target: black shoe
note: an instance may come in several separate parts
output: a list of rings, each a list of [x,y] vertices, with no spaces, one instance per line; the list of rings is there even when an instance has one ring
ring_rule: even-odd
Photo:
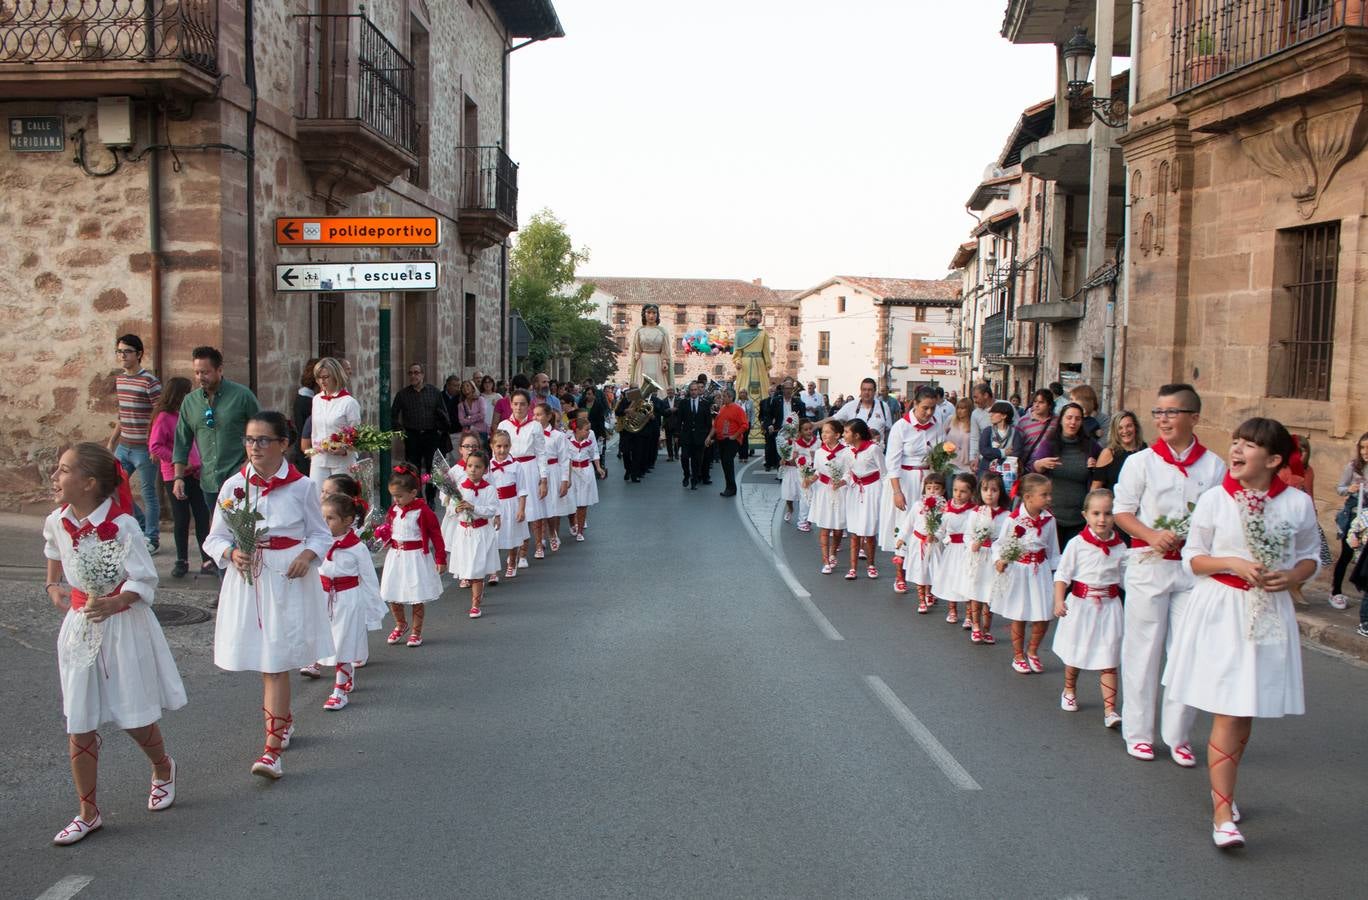
[[[628,472],[624,472],[624,480],[628,480],[631,476]]]
[[[641,478],[637,476],[632,476],[631,481],[633,483],[641,483]]]
[[[734,490],[725,490],[719,494],[724,497],[731,497],[735,496],[737,492]]]
[[[690,480],[687,476],[682,479],[682,486],[686,488],[690,487]]]
[[[710,478],[705,478],[701,483],[706,486],[707,485],[711,485],[712,483]]]
[[[171,572],[171,576],[175,578],[184,578],[188,573],[188,564],[186,560],[178,559],[173,565]]]
[[[693,483],[692,485],[691,483],[690,489],[695,491],[699,488],[697,483]]]

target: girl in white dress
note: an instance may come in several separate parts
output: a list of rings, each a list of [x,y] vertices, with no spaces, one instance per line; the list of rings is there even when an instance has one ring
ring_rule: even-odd
[[[248,419],[244,439],[249,463],[222,484],[204,551],[226,570],[222,583],[215,630],[214,662],[226,671],[256,671],[262,673],[265,750],[253,765],[251,773],[274,780],[282,776],[280,752],[288,747],[293,733],[289,671],[333,655],[334,648],[325,595],[315,568],[334,541],[323,521],[317,485],[284,460],[289,426],[283,414],[264,410]],[[265,518],[256,525],[266,531],[250,553],[242,549],[225,513],[249,508]]]
[[[846,480],[850,486],[845,490],[846,508],[846,529],[853,538],[850,545],[850,568],[845,576],[846,580],[855,580],[859,554],[863,550],[868,562],[867,577],[874,580],[878,575],[875,559],[876,541],[879,531],[880,500],[883,488],[884,455],[872,438],[868,425],[863,420],[855,419],[845,424],[845,440],[848,447]]]
[[[508,554],[504,578],[516,577],[519,550],[530,534],[526,520],[525,511],[529,489],[526,470],[511,457],[511,439],[507,432],[497,429],[491,436],[491,445],[493,456],[486,479],[495,486],[500,502],[498,549]]]
[[[1054,592],[1052,574],[1058,564],[1059,553],[1056,523],[1048,508],[1052,499],[1051,482],[1047,477],[1033,473],[1023,477],[1020,482],[1021,506],[1011,514],[993,548],[994,569],[1005,577],[995,580],[990,602],[994,613],[1012,620],[1011,633],[1014,655],[1012,666],[1020,674],[1042,673],[1044,667],[1038,656],[1038,649],[1046,634],[1053,611]],[[1025,627],[1028,622],[1032,624],[1029,645],[1025,645]]]
[[[525,505],[525,521],[531,527],[542,515],[542,504],[548,492],[548,482],[545,462],[543,429],[539,423],[530,416],[530,398],[525,390],[517,389],[510,396],[511,417],[500,421],[496,429],[510,435],[510,456],[520,467],[529,489]],[[535,531],[529,528],[529,534],[518,554],[517,568],[526,568],[528,564],[528,544]]]
[[[785,503],[784,522],[792,522],[795,515],[795,505],[799,506],[797,513],[800,526],[805,520],[804,511],[801,507],[803,492],[801,469],[812,461],[812,450],[816,443],[815,432],[815,424],[810,420],[802,420],[798,426],[798,435],[790,449],[790,457],[781,464],[781,498]]]
[[[1296,445],[1287,430],[1275,420],[1253,417],[1234,431],[1227,475],[1220,490],[1209,490],[1197,501],[1182,557],[1196,579],[1185,613],[1173,635],[1163,682],[1178,702],[1214,714],[1207,755],[1213,811],[1213,842],[1223,848],[1243,845],[1234,798],[1239,763],[1248,744],[1254,717],[1276,718],[1305,712],[1298,625],[1289,591],[1314,577],[1319,567],[1319,535],[1315,508],[1309,494],[1290,488],[1277,474],[1290,458]]]
[[[967,571],[966,582],[969,586],[968,617],[971,623],[970,637],[971,643],[991,645],[997,642],[991,632],[992,616],[988,601],[991,596],[992,584],[997,574],[992,562],[992,548],[1008,521],[1009,510],[1003,503],[1006,494],[1001,473],[989,471],[984,473],[979,482],[978,493],[980,504],[975,510],[968,524],[969,549],[966,560]]]
[[[1097,488],[1085,497],[1083,511],[1086,525],[1083,531],[1064,547],[1054,578],[1054,611],[1058,621],[1052,648],[1065,665],[1065,679],[1060,701],[1063,711],[1077,711],[1076,686],[1080,670],[1100,670],[1100,684],[1104,708],[1104,726],[1110,728],[1119,725],[1122,719],[1116,709],[1117,671],[1120,664],[1124,614],[1120,597],[1123,565],[1126,559],[1127,542],[1114,531],[1111,491]]]
[[[370,508],[363,498],[361,485],[356,478],[349,474],[338,474],[329,477],[323,487],[322,499],[326,500],[330,494],[342,494],[351,500],[356,515],[351,528],[362,541],[364,552],[369,553],[370,547],[364,547],[364,532]],[[389,612],[387,605],[379,596],[377,577],[375,592],[367,592],[369,603],[366,613],[367,630],[376,631],[382,628],[384,618]],[[369,656],[361,656],[353,662],[355,668],[362,668],[366,663]],[[321,672],[316,672],[311,677],[321,677]],[[307,674],[302,668],[301,674]]]
[[[828,419],[821,424],[821,444],[815,450],[814,475],[807,480],[812,496],[808,517],[809,521],[818,528],[819,545],[822,561],[821,574],[831,574],[835,566],[841,538],[846,523],[843,470],[849,463],[847,449],[841,440],[843,424],[833,419]],[[839,470],[841,477],[836,477]]]
[[[334,690],[324,704],[324,710],[335,711],[346,707],[354,687],[354,663],[368,659],[368,631],[374,608],[379,601],[379,584],[370,552],[362,543],[353,527],[358,511],[354,500],[342,493],[326,494],[322,501],[323,518],[334,540],[320,567],[320,580],[328,600],[335,654],[320,661],[336,668]]]
[[[796,527],[799,532],[808,533],[812,530],[810,514],[813,492],[812,484],[801,479]],[[800,470],[805,466],[812,468],[815,464],[818,441],[815,424],[810,437],[795,441],[795,452]]]
[[[583,542],[585,538],[584,531],[589,507],[599,502],[597,481],[606,474],[600,463],[600,454],[597,440],[591,432],[587,411],[582,410],[576,413],[573,436],[569,442],[571,473],[571,495],[575,510],[571,528],[577,542]]]
[[[935,603],[930,589],[941,552],[939,537],[940,526],[933,530],[928,523],[928,515],[933,508],[939,508],[943,519],[946,482],[940,473],[929,473],[920,482],[923,493],[921,497],[908,503],[906,511],[901,511],[895,542],[895,593],[905,593],[908,589],[908,582],[917,585],[919,600],[918,612],[925,615]]]
[[[533,523],[533,536],[536,542],[534,558],[544,558],[543,544],[549,544],[550,552],[558,552],[560,545],[559,532],[560,516],[571,501],[569,497],[570,481],[569,446],[564,433],[557,425],[557,415],[548,404],[538,403],[535,408],[534,413],[542,429],[545,456],[544,463],[549,485],[548,492],[541,505],[541,514],[539,520]]]
[[[322,359],[315,365],[315,377],[320,389],[312,399],[311,426],[309,438],[311,455],[309,476],[320,489],[327,477],[339,472],[346,473],[357,460],[356,452],[333,453],[325,452],[322,448],[332,435],[340,433],[344,428],[355,428],[361,424],[361,410],[358,402],[347,390],[347,378],[339,362],[331,357]]]
[[[79,814],[52,839],[57,845],[75,844],[103,825],[96,799],[100,725],[112,722],[131,736],[153,765],[148,810],[158,811],[171,807],[175,797],[176,762],[167,753],[158,723],[163,710],[179,709],[187,702],[176,664],[151,608],[158,578],[140,527],[130,513],[114,502],[123,478],[113,455],[99,444],[81,443],[63,453],[51,478],[56,500],[63,505],[48,516],[43,528],[47,566],[47,592],[54,606],[67,611],[58,638],[58,660],[72,774],[79,802]],[[127,549],[119,582],[107,596],[88,597],[77,565],[78,543],[86,554],[103,542],[121,542]],[[98,652],[81,652],[78,637],[83,628],[99,627]]]
[[[453,512],[458,523],[455,538],[450,547],[450,573],[459,580],[462,587],[470,587],[473,595],[469,618],[481,618],[481,601],[486,578],[497,574],[500,567],[498,542],[500,503],[497,488],[483,478],[489,461],[483,451],[475,450],[466,457],[466,477],[458,486],[459,496]]]
[[[978,482],[973,474],[962,472],[954,476],[951,497],[943,516],[943,535],[944,549],[935,569],[930,595],[947,600],[947,622],[953,624],[959,621],[960,603],[966,604],[965,621],[968,622],[967,604],[973,589],[968,582],[968,522],[975,508],[974,499]]]
[[[436,516],[420,497],[422,485],[418,471],[409,462],[394,466],[389,482],[389,489],[393,503],[383,524],[376,529],[376,537],[389,544],[383,566],[379,592],[395,617],[396,625],[387,638],[387,644],[398,644],[408,631],[406,607],[412,607],[414,631],[408,636],[407,647],[421,647],[426,604],[439,598],[442,592],[440,572],[447,562],[446,548]]]
[[[466,459],[471,453],[482,449],[481,439],[473,431],[460,434],[450,463],[451,469],[449,476],[451,484],[439,484],[438,500],[443,513],[441,524],[441,533],[444,541],[449,550],[455,540],[458,527],[456,513],[458,498],[453,488],[466,478]]]

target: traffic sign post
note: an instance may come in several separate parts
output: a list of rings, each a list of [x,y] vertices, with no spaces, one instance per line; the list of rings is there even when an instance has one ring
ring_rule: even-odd
[[[437,289],[439,282],[438,263],[431,261],[356,263],[309,263],[303,264],[281,263],[275,266],[275,288],[277,292],[360,292],[427,291]]]
[[[317,217],[296,216],[275,218],[275,241],[278,246],[340,246],[437,247],[441,238],[440,220],[436,217]]]

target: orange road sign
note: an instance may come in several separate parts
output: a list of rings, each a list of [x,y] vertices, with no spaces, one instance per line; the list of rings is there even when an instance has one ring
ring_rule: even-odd
[[[439,245],[441,236],[440,222],[437,217],[321,217],[296,216],[275,218],[275,241],[277,246],[369,246],[434,247]]]

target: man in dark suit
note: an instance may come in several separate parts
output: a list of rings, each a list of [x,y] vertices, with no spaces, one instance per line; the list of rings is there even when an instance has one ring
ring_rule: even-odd
[[[683,473],[683,485],[695,490],[700,483],[709,483],[705,461],[706,442],[712,429],[713,420],[711,403],[703,397],[703,384],[694,381],[690,386],[688,396],[678,401],[675,410],[681,442],[680,457]]]
[[[781,462],[776,443],[777,436],[787,419],[792,415],[794,426],[798,424],[805,415],[802,405],[798,403],[794,395],[794,383],[792,378],[785,378],[774,390],[770,397],[761,406],[760,419],[765,435],[765,470],[770,471],[779,468]]]

